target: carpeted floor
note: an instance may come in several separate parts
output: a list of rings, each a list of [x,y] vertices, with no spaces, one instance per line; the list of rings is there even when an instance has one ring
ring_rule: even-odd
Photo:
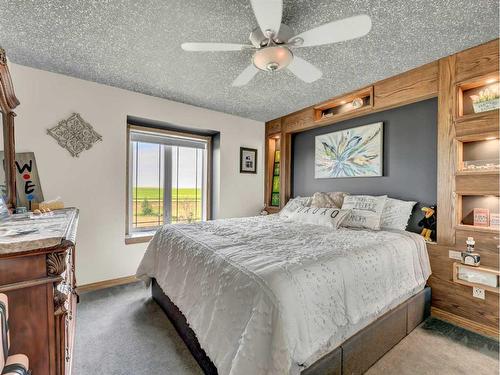
[[[202,374],[197,364],[158,305],[151,299],[149,290],[146,290],[142,283],[128,285],[82,294],[77,314],[77,329],[74,356],[73,375],[94,375],[98,374],[115,375],[144,374],[158,375],[169,374],[181,375]],[[366,374],[372,375],[393,374],[403,375],[436,374],[451,375],[455,374],[496,375],[500,372],[498,359],[499,347],[498,342],[464,330],[431,317],[402,341],[373,366]]]

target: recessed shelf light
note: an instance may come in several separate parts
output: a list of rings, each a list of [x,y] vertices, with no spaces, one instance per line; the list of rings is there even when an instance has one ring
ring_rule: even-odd
[[[489,79],[487,79],[486,82],[488,84],[492,83],[497,82],[497,79],[493,78]]]

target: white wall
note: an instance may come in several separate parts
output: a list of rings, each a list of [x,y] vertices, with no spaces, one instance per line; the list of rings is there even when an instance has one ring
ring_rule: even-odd
[[[16,112],[16,152],[33,151],[36,157],[43,192],[46,200],[60,196],[67,206],[74,206],[80,208],[80,220],[77,241],[77,275],[79,285],[126,276],[134,274],[147,244],[128,245],[124,244],[126,199],[126,125],[127,115],[166,122],[187,127],[212,129],[220,132],[220,152],[215,159],[220,165],[214,176],[219,179],[214,184],[216,198],[214,209],[215,218],[246,216],[257,214],[263,203],[263,164],[264,124],[259,122],[90,82],[14,64],[9,64],[16,94],[21,103]],[[103,140],[75,159],[51,137],[45,131],[73,113],[77,112],[103,136]],[[239,146],[245,146],[258,149],[258,175],[239,173]]]

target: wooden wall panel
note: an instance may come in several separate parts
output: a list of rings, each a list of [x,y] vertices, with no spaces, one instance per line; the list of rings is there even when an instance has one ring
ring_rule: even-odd
[[[460,175],[456,177],[456,185],[455,187],[457,194],[468,195],[494,195],[498,194],[499,188],[499,178],[498,174],[486,174],[482,175],[478,174],[476,175]]]
[[[282,128],[284,132],[290,133],[294,133],[300,131],[304,131],[315,127],[316,125],[314,121],[314,111],[313,106],[299,111],[286,116],[282,120]]]
[[[437,197],[438,206],[437,213],[437,242],[444,245],[455,244],[455,234],[454,227],[456,223],[454,205],[455,207],[455,181],[454,176],[457,169],[455,130],[453,119],[456,97],[455,89],[453,81],[456,63],[456,56],[450,56],[439,60],[439,84],[438,107],[438,120],[437,149],[438,147],[437,184],[438,188]]]
[[[409,71],[394,77],[379,82],[374,85],[374,106],[375,110],[381,108],[386,109],[423,100],[437,96],[438,90],[438,63],[437,61]]]
[[[279,133],[281,132],[281,118],[279,118],[270,121],[266,123],[266,127],[265,130],[266,136]]]
[[[499,68],[499,40],[497,39],[482,45],[465,50],[456,54],[456,74],[455,81],[460,82],[475,77],[494,72],[498,72]]]
[[[455,248],[446,246],[430,245],[428,251],[432,267],[433,273],[428,282],[432,289],[432,306],[437,308],[468,319],[490,328],[490,330],[498,329],[499,320],[498,316],[499,302],[499,295],[494,293],[486,292],[486,299],[482,300],[472,297],[472,288],[464,285],[457,284],[452,281],[452,267],[454,260],[448,257],[448,251]]]

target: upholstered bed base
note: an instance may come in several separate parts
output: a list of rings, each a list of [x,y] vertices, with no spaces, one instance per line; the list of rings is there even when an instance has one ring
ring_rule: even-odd
[[[422,290],[395,308],[385,314],[343,343],[338,347],[303,371],[302,375],[328,375],[351,374],[362,374],[424,320],[430,315],[431,288],[427,287]],[[152,284],[152,297],[162,308],[206,375],[217,375],[217,369],[200,345],[195,334],[188,325],[186,319],[182,313],[163,291],[154,278]]]

